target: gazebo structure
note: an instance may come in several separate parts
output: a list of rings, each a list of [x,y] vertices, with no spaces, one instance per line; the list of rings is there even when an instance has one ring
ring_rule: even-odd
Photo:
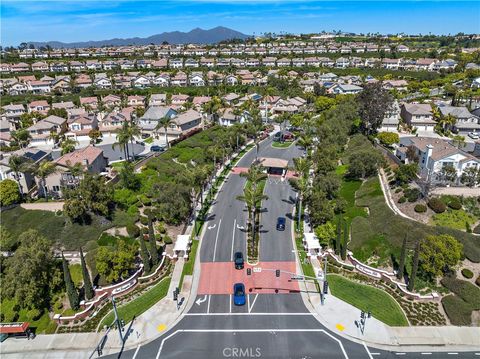
[[[260,157],[258,160],[261,165],[267,169],[267,173],[270,174],[281,175],[285,175],[288,167],[288,161],[283,159],[275,158]]]
[[[190,248],[191,242],[191,236],[189,235],[178,235],[173,250],[173,258],[175,259],[181,257],[187,259],[189,255]]]
[[[307,232],[305,233],[304,234],[303,241],[303,245],[308,257],[312,256],[316,257],[317,256],[321,253],[321,246],[319,242],[319,240],[315,235],[315,234],[311,232]]]

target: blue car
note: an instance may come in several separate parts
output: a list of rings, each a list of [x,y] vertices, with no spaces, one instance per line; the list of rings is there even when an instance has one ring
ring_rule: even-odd
[[[234,291],[234,304],[237,306],[241,306],[245,305],[246,299],[244,283],[235,283],[234,286],[233,293]]]

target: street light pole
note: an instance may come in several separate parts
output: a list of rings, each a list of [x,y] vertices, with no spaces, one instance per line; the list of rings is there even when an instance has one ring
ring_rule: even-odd
[[[119,333],[120,339],[123,345],[125,339],[124,338],[122,334],[122,324],[120,319],[118,316],[118,314],[115,299],[113,295],[112,295],[111,299],[112,299],[113,308],[115,317],[115,323],[117,324],[117,328]]]

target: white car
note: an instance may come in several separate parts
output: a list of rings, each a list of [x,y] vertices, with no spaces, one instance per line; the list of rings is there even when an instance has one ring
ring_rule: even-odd
[[[474,139],[478,139],[480,138],[480,134],[476,132],[471,132],[467,135],[471,138]]]

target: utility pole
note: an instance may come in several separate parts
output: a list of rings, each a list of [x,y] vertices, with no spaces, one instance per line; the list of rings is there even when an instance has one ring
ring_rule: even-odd
[[[116,323],[119,334],[120,339],[122,343],[122,346],[125,341],[125,338],[122,333],[124,324],[124,321],[119,318],[118,315],[115,299],[113,295],[112,295],[111,299],[112,299],[113,308],[115,317],[115,323]]]

